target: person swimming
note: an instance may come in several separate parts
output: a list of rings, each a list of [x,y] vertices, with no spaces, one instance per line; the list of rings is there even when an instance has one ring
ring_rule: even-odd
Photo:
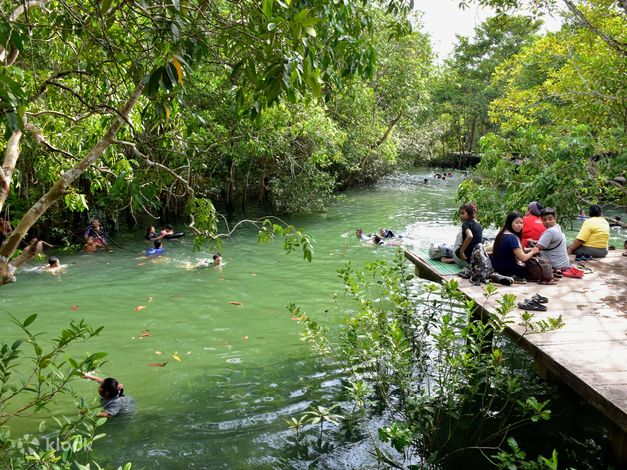
[[[107,378],[103,379],[85,372],[82,377],[87,380],[93,380],[99,384],[98,392],[100,396],[102,411],[97,415],[101,417],[110,418],[122,414],[130,413],[134,411],[134,400],[124,394],[124,386],[114,378]]]
[[[380,228],[379,235],[382,238],[396,238],[396,236],[392,231],[392,230],[384,228]]]
[[[147,248],[145,251],[146,256],[150,257],[153,256],[159,256],[165,253],[165,248],[162,247],[162,243],[160,239],[155,239],[154,242],[154,247],[152,248]]]
[[[147,227],[145,236],[145,240],[151,241],[160,237],[160,236],[156,231],[155,226],[151,225]]]

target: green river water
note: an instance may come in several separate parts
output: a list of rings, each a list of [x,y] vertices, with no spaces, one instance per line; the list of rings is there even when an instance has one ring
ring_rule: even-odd
[[[285,306],[292,301],[323,323],[333,327],[340,324],[343,313],[332,301],[332,294],[342,292],[336,272],[349,259],[356,267],[378,258],[392,259],[394,248],[365,246],[354,238],[354,228],[361,225],[366,233],[388,226],[423,247],[440,240],[452,242],[459,227],[452,223],[455,190],[460,177],[422,184],[423,173],[385,178],[378,186],[350,191],[325,214],[288,220],[313,236],[316,242],[313,263],[302,261],[300,253],[286,255],[280,243],[258,245],[254,229],[245,227],[223,245],[224,268],[185,269],[183,265],[211,257],[208,253],[193,253],[191,237],[168,242],[166,256],[149,261],[139,255],[146,246],[140,232],[115,239],[125,250],[117,249],[112,253],[80,254],[61,258],[67,269],[60,275],[43,274],[32,265],[20,271],[17,283],[2,287],[0,302],[0,333],[5,341],[18,334],[8,320],[8,312],[22,319],[35,311],[39,316],[32,329],[56,334],[70,320],[83,318],[93,326],[106,326],[100,336],[74,352],[108,351],[108,361],[98,373],[118,378],[138,404],[134,416],[111,420],[102,429],[109,435],[95,446],[96,460],[109,466],[133,461],[133,468],[306,468],[306,463],[299,463],[289,441],[292,435],[284,420],[299,415],[313,404],[333,404],[340,384],[340,373],[320,364],[299,337],[300,327]],[[337,450],[318,463],[318,468],[357,468],[373,461],[364,443],[337,443]],[[86,397],[96,397],[98,386],[85,380],[74,387]],[[22,433],[35,425],[26,421],[13,430]],[[71,405],[60,405],[55,414],[72,413]],[[165,367],[148,367],[148,363],[167,362]],[[340,294],[338,305],[351,306]],[[581,406],[576,399],[565,406]],[[147,329],[151,336],[139,337]]]

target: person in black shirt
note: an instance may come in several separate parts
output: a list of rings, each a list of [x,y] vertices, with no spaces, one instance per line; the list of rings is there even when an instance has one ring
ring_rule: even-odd
[[[472,252],[476,246],[482,242],[482,236],[483,228],[475,219],[476,210],[474,206],[470,204],[461,205],[459,212],[462,222],[462,245],[455,253],[458,263],[462,266],[469,266]]]

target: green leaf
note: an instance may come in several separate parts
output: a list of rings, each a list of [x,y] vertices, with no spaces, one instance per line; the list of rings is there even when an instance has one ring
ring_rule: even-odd
[[[311,36],[314,37],[318,36],[317,35],[316,30],[312,27],[310,26],[306,27],[305,28],[305,32]]]
[[[263,0],[262,6],[262,10],[264,15],[267,19],[271,19],[272,18],[273,6],[273,0]]]
[[[25,329],[27,327],[34,322],[37,317],[37,314],[33,314],[26,318],[22,324],[22,325]]]

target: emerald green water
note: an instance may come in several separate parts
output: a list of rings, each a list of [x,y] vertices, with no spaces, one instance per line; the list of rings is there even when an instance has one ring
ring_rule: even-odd
[[[335,271],[350,260],[356,267],[378,258],[390,259],[395,255],[393,248],[361,245],[352,234],[358,225],[367,233],[386,226],[411,238],[417,246],[427,247],[431,241],[453,240],[458,229],[450,219],[455,209],[454,196],[459,177],[422,184],[422,173],[387,178],[376,187],[351,191],[325,214],[288,220],[316,238],[315,257],[310,265],[297,254],[285,255],[280,243],[258,245],[254,228],[242,229],[222,247],[224,268],[185,269],[183,265],[211,257],[209,253],[192,253],[192,239],[185,238],[168,242],[166,256],[149,261],[140,255],[146,245],[140,232],[116,240],[127,250],[116,249],[114,253],[81,254],[61,257],[66,269],[60,276],[43,273],[31,266],[19,272],[18,283],[2,287],[0,300],[1,334],[6,341],[18,334],[8,320],[7,312],[22,318],[33,312],[40,314],[33,329],[56,334],[69,320],[83,318],[93,326],[106,326],[101,335],[75,351],[108,351],[108,362],[98,372],[103,376],[113,376],[125,384],[126,393],[137,401],[136,415],[110,420],[103,429],[108,435],[94,449],[97,461],[110,465],[132,461],[135,468],[293,468],[298,465],[289,442],[292,435],[283,420],[298,415],[313,404],[331,404],[339,385],[340,373],[322,365],[299,338],[300,329],[285,306],[292,301],[330,327],[340,324],[344,309],[334,307],[331,294],[342,291]],[[371,457],[355,446],[342,454],[349,463],[336,462],[338,467],[358,467]],[[96,397],[98,387],[87,381],[75,384],[84,397]],[[55,414],[72,413],[71,406],[60,405]],[[14,432],[26,431],[33,423],[22,423]],[[167,362],[166,367],[150,367],[148,363]],[[339,295],[337,305],[351,308]],[[151,336],[139,337],[147,329]]]

